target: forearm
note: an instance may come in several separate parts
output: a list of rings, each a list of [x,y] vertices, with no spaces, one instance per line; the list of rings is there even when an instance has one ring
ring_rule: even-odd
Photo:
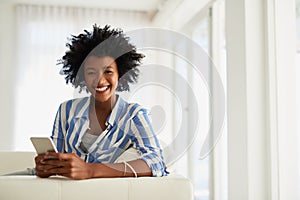
[[[151,176],[152,174],[151,170],[144,160],[139,159],[137,160],[126,162],[134,169],[132,170],[129,166],[124,163],[109,163],[105,164],[101,163],[89,163],[89,165],[92,171],[92,178],[97,178],[102,177],[106,178],[115,177],[134,177],[135,175],[133,171],[134,170],[136,173],[138,177],[143,176]]]

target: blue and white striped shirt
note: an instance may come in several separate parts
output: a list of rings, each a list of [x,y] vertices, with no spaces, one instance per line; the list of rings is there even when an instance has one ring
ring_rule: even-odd
[[[131,147],[135,148],[141,155],[140,159],[143,159],[148,165],[151,168],[153,176],[163,176],[167,174],[165,167],[160,145],[151,125],[148,115],[147,110],[136,104],[130,104],[126,102],[119,96],[115,105],[107,119],[106,122],[107,129],[102,132],[88,150],[88,154],[84,153],[80,147],[81,140],[83,136],[89,128],[89,108],[91,97],[83,97],[85,98],[72,99],[61,104],[56,115],[51,138],[55,142],[58,152],[75,153],[83,159],[87,158],[86,162],[93,163],[112,163],[127,149]]]

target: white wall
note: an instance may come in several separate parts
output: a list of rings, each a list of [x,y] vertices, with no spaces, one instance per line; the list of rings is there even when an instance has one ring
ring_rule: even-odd
[[[15,27],[13,9],[14,8],[12,4],[7,2],[0,2],[0,28],[1,26],[0,35],[0,86],[1,84],[0,91],[1,96],[0,103],[0,124],[1,128],[0,135],[0,150],[11,150],[14,139],[12,133],[14,129],[14,104],[15,76],[15,71],[16,69],[14,61],[15,49]]]

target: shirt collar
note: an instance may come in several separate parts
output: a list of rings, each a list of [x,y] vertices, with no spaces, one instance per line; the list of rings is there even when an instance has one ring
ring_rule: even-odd
[[[112,126],[113,126],[114,122],[115,122],[119,119],[123,109],[126,103],[123,99],[123,98],[118,95],[117,96],[117,100],[112,110],[112,111],[105,122]],[[83,103],[82,108],[84,109],[83,112],[79,112],[73,117],[78,118],[84,118],[88,119],[89,117],[89,107],[91,100],[91,96],[87,97],[86,96],[83,100]]]
[[[118,95],[117,94],[117,99],[116,103],[107,119],[107,123],[109,123],[112,127],[116,121],[120,118],[122,111],[125,105],[125,101]]]

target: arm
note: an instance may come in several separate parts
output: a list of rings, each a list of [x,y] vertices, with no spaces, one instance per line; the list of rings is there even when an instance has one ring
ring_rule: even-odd
[[[129,166],[124,163],[110,163],[106,164],[95,164],[92,166],[94,174],[93,177],[134,177],[135,175],[134,173]],[[131,161],[127,162],[134,170],[136,172],[137,176],[137,177],[146,176],[151,176],[152,174],[151,170],[149,167],[146,163],[146,162],[141,159]]]
[[[55,174],[65,176],[74,179],[80,179],[99,178],[104,177],[102,178],[123,177],[134,177],[134,172],[127,166],[126,168],[125,163],[109,163],[105,164],[99,163],[87,163],[85,162],[75,154],[59,153],[50,152],[43,156],[42,162],[44,166],[42,172],[44,174],[49,174],[53,175]],[[128,162],[133,168],[136,172],[138,176],[151,176],[151,171],[147,164],[143,160],[140,159]],[[56,160],[48,159],[49,156],[53,156],[59,158]]]
[[[162,153],[162,150],[160,146],[159,141],[155,134],[146,110],[142,109],[132,120],[132,125],[131,127],[133,135],[132,134],[133,148],[134,148],[141,152],[141,159],[145,161],[150,168],[152,172],[152,176],[162,176],[167,175],[164,160]]]

